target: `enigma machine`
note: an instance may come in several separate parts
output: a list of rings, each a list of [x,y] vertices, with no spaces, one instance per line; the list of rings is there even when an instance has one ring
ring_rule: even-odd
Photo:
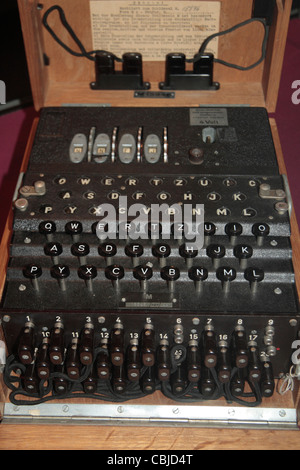
[[[298,376],[299,308],[291,239],[297,227],[292,227],[293,213],[287,178],[283,172],[264,101],[250,96],[258,69],[266,91],[272,80],[271,50],[288,14],[280,2],[248,2],[243,3],[241,20],[226,23],[204,41],[198,53],[189,61],[182,52],[166,54],[159,86],[154,88],[144,69],[148,65],[140,53],[124,53],[121,58],[103,50],[88,52],[79,38],[85,39],[69,7],[65,10],[49,1],[34,8],[45,44],[43,70],[53,79],[51,68],[55,66],[55,52],[66,61],[66,74],[70,73],[70,61],[87,71],[77,97],[71,83],[65,92],[56,82],[58,98],[45,100],[30,142],[14,195],[10,232],[2,258],[6,259],[0,313],[3,334],[2,351],[5,409],[12,419],[40,406],[39,416],[61,403],[96,404],[95,414],[105,417],[105,404],[131,403],[143,415],[150,406],[152,415],[163,404],[183,406],[195,421],[205,420],[208,411],[237,407],[242,418],[245,409],[274,409],[279,398],[281,408],[294,411],[287,403],[296,393]],[[261,60],[245,59],[244,67],[233,64],[242,62],[242,57],[234,53],[229,61],[222,60],[223,40],[236,49],[234,35],[251,26],[257,27],[263,44]],[[180,11],[201,5],[219,7],[216,18],[229,8],[228,2],[181,2],[176,2]],[[219,39],[219,57],[208,51],[212,39]],[[22,20],[33,6],[21,0],[19,4]],[[249,83],[230,82],[226,73],[248,78]],[[95,18],[97,4],[123,2],[89,2]],[[63,35],[65,29],[73,38],[72,48]],[[214,418],[222,426],[222,418]],[[156,4],[171,5],[166,1]]]

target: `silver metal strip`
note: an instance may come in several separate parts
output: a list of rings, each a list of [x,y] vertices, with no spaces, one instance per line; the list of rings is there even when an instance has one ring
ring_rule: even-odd
[[[282,175],[283,181],[286,195],[286,199],[288,204],[289,210],[289,216],[291,217],[292,212],[293,208],[293,204],[292,197],[290,189],[288,180],[287,175],[283,174]]]
[[[115,404],[75,404],[71,403],[55,404],[45,404],[34,406],[18,406],[9,403],[5,404],[2,423],[24,424],[29,422],[36,424],[91,424],[149,426],[215,427],[270,429],[283,429],[298,430],[296,409],[282,408],[254,408],[219,406],[149,405]]]

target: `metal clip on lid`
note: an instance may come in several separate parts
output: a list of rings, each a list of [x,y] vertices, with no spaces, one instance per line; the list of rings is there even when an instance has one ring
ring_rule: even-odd
[[[213,70],[214,56],[210,53],[200,54],[194,57],[193,71],[186,71],[186,56],[182,53],[171,53],[166,55],[166,71],[165,82],[161,82],[159,86],[161,90],[218,90],[221,85],[217,82],[213,82]]]
[[[90,84],[91,89],[96,90],[150,90],[150,82],[143,82],[142,54],[138,53],[126,53],[122,55],[123,66],[122,71],[115,71],[115,58],[113,54],[104,51],[102,52],[98,52],[95,57],[95,81]]]

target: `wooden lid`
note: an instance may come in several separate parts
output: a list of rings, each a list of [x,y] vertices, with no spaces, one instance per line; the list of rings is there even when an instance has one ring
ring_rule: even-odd
[[[292,0],[277,0],[268,39],[265,60],[258,66],[245,72],[218,63],[214,63],[214,80],[220,83],[220,89],[216,91],[201,91],[177,90],[172,98],[150,93],[145,98],[135,97],[133,90],[92,90],[89,84],[95,80],[95,62],[83,57],[77,57],[70,54],[57,43],[42,24],[42,18],[49,8],[59,3],[52,0],[45,0],[42,5],[35,0],[18,0],[22,27],[34,102],[36,110],[46,106],[61,106],[67,104],[93,104],[117,106],[195,106],[212,104],[263,106],[270,112],[275,111],[279,86]],[[108,25],[113,26],[112,6],[116,6],[117,18],[119,18],[121,4],[129,25],[126,32],[131,47],[134,43],[134,38],[137,37],[136,50],[143,55],[143,80],[151,83],[151,92],[159,91],[159,83],[165,80],[165,55],[158,60],[159,52],[156,48],[155,60],[149,60],[149,45],[146,33],[144,45],[135,31],[142,32],[142,24],[134,23],[130,13],[134,8],[143,12],[144,21],[153,21],[153,5],[162,8],[173,8],[171,15],[175,15],[175,8],[189,16],[189,22],[195,13],[190,8],[205,5],[214,12],[219,11],[219,18],[212,18],[212,23],[219,22],[218,31],[224,31],[252,17],[253,2],[248,0],[225,0],[205,2],[201,0],[167,0],[160,1],[115,0],[72,0],[72,2],[60,2],[67,20],[87,51],[93,50],[93,33],[96,41],[97,25],[95,30],[93,11],[108,12]],[[264,37],[264,26],[259,22],[254,22],[218,38],[217,57],[228,62],[246,67],[259,59]],[[53,11],[48,18],[48,23],[59,38],[73,50],[78,51],[78,48],[62,24],[57,11]],[[166,27],[160,33],[163,39],[160,44],[171,40]],[[122,37],[120,26],[120,22],[116,21],[116,35]],[[189,37],[193,38],[193,30],[183,38],[184,45]],[[192,45],[197,53],[200,45],[196,40]],[[177,51],[170,45],[170,52],[186,52],[185,50]],[[119,50],[110,51],[117,55],[122,49],[122,43]],[[112,39],[113,47],[117,47],[116,41]],[[178,34],[179,40],[185,35]]]

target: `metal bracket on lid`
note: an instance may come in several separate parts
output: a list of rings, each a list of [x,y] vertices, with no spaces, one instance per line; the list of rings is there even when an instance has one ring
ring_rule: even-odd
[[[96,54],[95,69],[95,81],[90,84],[92,90],[150,90],[150,82],[143,82],[142,55],[139,53],[126,53],[122,56],[123,66],[122,71],[115,71],[115,59],[113,55],[107,52],[99,52]]]
[[[195,61],[193,64],[193,71],[186,71],[186,58],[184,53],[171,53],[166,56],[166,67],[165,82],[161,82],[159,86],[161,90],[208,90],[215,91],[220,88],[220,84],[213,81],[213,68],[214,58],[213,54],[209,53],[202,54],[194,57]]]

